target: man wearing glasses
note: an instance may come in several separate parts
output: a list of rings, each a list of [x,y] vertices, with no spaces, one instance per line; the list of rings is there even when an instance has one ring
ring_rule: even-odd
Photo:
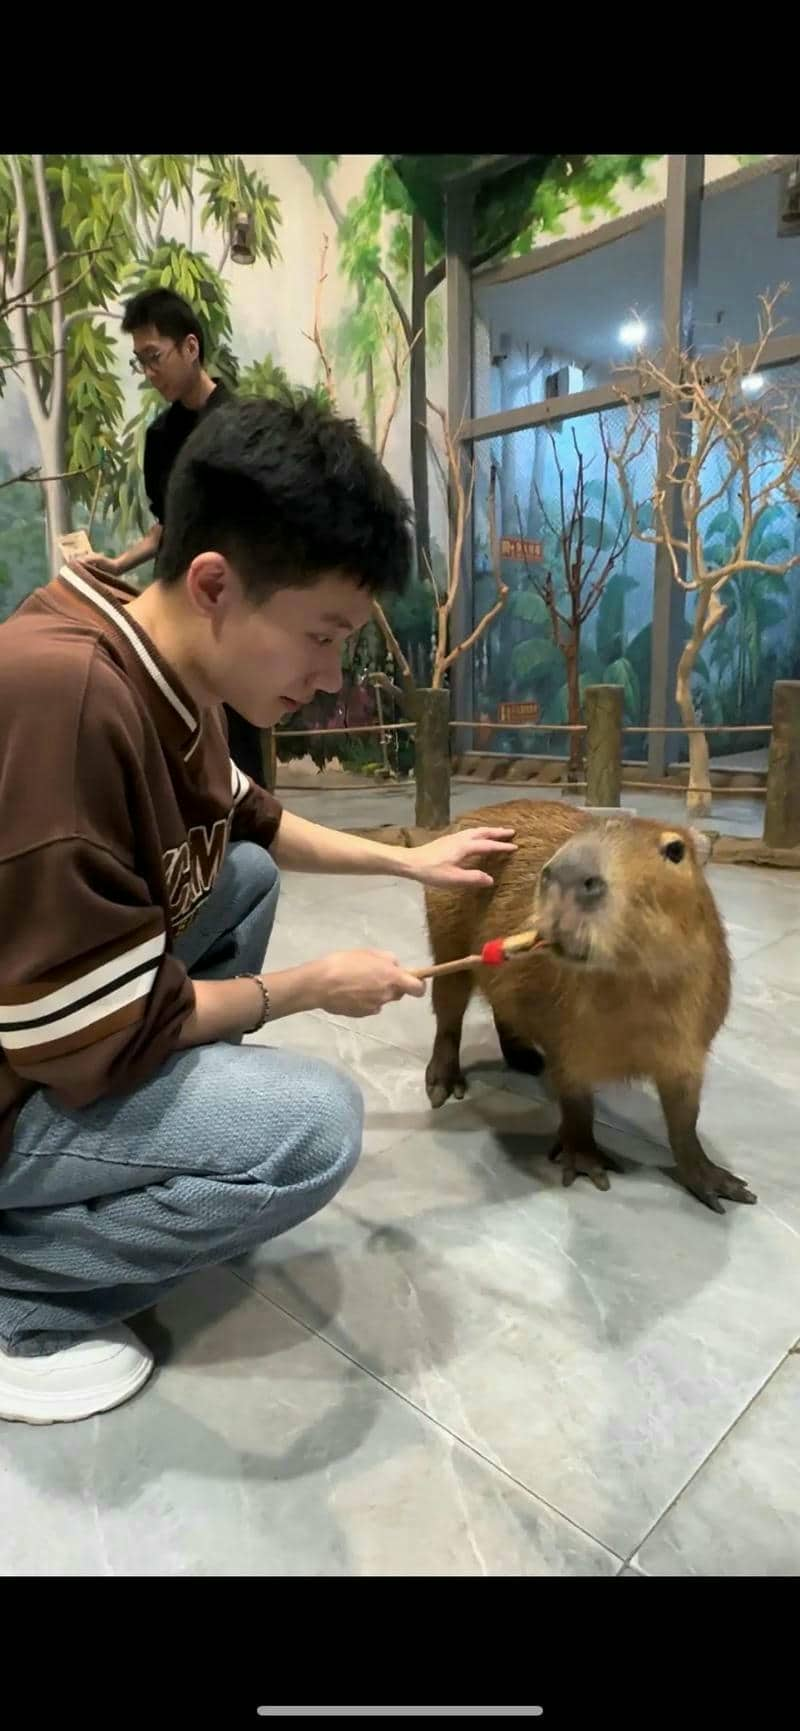
[[[169,289],[144,290],[127,303],[121,329],[132,337],[134,351],[130,364],[134,372],[145,377],[169,405],[147,429],[144,454],[144,484],[155,522],[145,535],[119,556],[94,555],[86,565],[99,575],[119,579],[156,556],[162,538],[167,484],[174,462],[190,434],[206,414],[232,398],[224,383],[213,379],[205,369],[205,342],[201,325],[188,301]],[[247,776],[261,784],[263,780],[259,732],[226,705],[232,757]]]

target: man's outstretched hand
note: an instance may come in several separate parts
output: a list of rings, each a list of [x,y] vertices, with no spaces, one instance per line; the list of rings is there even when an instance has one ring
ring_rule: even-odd
[[[494,880],[487,872],[479,869],[476,862],[481,856],[507,854],[516,851],[516,845],[512,839],[515,832],[510,828],[477,827],[441,837],[408,852],[408,875],[413,879],[430,887],[449,887],[490,886]]]
[[[330,1014],[351,1017],[364,1017],[378,1014],[386,1005],[407,995],[417,997],[425,996],[425,984],[407,971],[391,952],[365,949],[334,953],[309,966],[315,983],[314,1005]]]

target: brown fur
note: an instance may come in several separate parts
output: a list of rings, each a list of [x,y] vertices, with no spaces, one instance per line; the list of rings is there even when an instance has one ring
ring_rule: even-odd
[[[452,827],[512,826],[518,851],[481,862],[494,878],[493,889],[426,891],[426,906],[433,958],[438,963],[478,950],[490,938],[507,936],[535,925],[556,947],[511,960],[498,968],[485,968],[434,980],[433,1001],[438,1031],[426,1079],[432,1105],[440,1106],[450,1093],[462,1095],[466,1086],[459,1067],[461,1023],[472,989],[479,988],[492,1006],[504,1053],[515,1067],[537,1069],[539,1049],[560,1098],[562,1110],[561,1150],[566,1184],[586,1170],[600,1188],[606,1188],[605,1160],[592,1139],[592,1093],[600,1085],[617,1080],[648,1079],[658,1086],[681,1179],[704,1201],[721,1212],[718,1196],[753,1201],[743,1183],[709,1162],[697,1138],[696,1123],[707,1053],[726,1015],[730,997],[730,961],[724,929],[703,871],[703,838],[692,831],[642,819],[597,820],[577,808],[552,801],[523,800],[471,812]],[[588,846],[608,887],[602,907],[587,913],[559,886],[541,887],[540,872],[550,861],[576,859],[575,848]],[[685,857],[678,864],[665,857],[664,848],[676,840],[684,843]]]

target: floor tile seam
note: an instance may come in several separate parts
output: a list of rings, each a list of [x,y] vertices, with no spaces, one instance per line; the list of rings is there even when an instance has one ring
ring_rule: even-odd
[[[492,1458],[450,1426],[427,1411],[414,1400],[321,1331],[265,1293],[237,1270],[229,1269],[235,1278],[257,1298],[297,1325],[308,1335],[316,1339],[411,1410],[429,1426],[456,1443],[491,1471],[524,1493],[535,1503],[565,1523],[624,1567],[624,1559],[606,1543],[559,1507]]]

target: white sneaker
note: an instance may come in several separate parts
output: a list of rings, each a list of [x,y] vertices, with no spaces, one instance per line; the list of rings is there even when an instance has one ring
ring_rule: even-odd
[[[145,1384],[153,1369],[153,1355],[124,1324],[52,1354],[34,1357],[10,1355],[0,1347],[0,1418],[37,1424],[78,1421],[113,1408],[130,1399]]]

